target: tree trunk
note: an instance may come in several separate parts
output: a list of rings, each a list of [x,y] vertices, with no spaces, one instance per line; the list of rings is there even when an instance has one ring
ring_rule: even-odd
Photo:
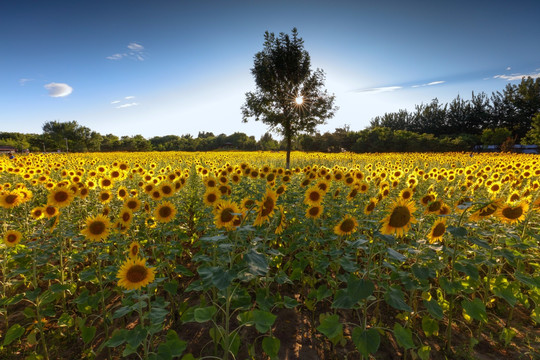
[[[287,150],[286,157],[286,169],[290,169],[290,160],[291,144],[292,140],[290,134],[287,137],[287,145],[286,152]]]

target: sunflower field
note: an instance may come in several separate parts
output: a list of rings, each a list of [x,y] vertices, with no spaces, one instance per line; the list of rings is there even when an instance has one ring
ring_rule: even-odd
[[[283,169],[284,153],[259,152],[222,152],[200,153],[154,153],[32,154],[11,159],[0,157],[0,359],[370,359],[538,359],[540,355],[540,156],[519,154],[350,154],[292,153],[293,169]]]

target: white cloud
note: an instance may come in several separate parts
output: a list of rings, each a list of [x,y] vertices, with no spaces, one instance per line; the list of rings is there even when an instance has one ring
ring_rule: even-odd
[[[511,68],[509,65],[506,69],[507,71],[511,70]]]
[[[19,80],[19,84],[22,86],[23,86],[28,82],[35,80],[33,79],[22,78]]]
[[[123,53],[117,53],[106,57],[106,59],[113,60],[120,60],[124,58],[130,58],[134,60],[143,61],[144,61],[144,48],[142,45],[135,42],[132,42],[127,45],[128,50],[130,51]]]
[[[445,83],[445,81],[436,81],[432,82],[419,85],[414,85],[410,87],[415,88],[427,86],[439,85],[440,84]]]
[[[53,83],[55,82],[44,85],[45,89],[47,89],[49,93],[49,96],[54,97],[64,97],[69,95],[72,93],[73,89],[72,87],[64,83]]]
[[[123,98],[127,100],[135,98],[135,96],[126,96],[127,97]]]
[[[357,92],[380,93],[385,92],[390,92],[398,90],[403,88],[400,86],[389,86],[387,87],[382,87],[365,89],[357,90]]]
[[[500,75],[496,75],[492,77],[494,78],[498,78],[510,81],[520,80],[524,78],[529,77],[534,78],[532,79],[540,78],[540,72],[536,72],[538,73],[522,74]]]
[[[141,45],[134,42],[132,42],[127,46],[130,50],[135,51],[140,51],[144,50],[144,47]]]
[[[116,108],[125,108],[129,107],[136,106],[139,104],[135,102],[131,102],[133,103],[128,103],[117,106]]]
[[[120,103],[120,100],[115,100],[110,102],[112,103],[110,104],[115,104]]]

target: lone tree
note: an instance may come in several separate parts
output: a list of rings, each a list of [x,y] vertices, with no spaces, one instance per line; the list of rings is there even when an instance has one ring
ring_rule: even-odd
[[[256,121],[260,120],[264,123],[269,125],[271,130],[281,133],[285,138],[287,145],[286,167],[290,168],[290,157],[292,138],[302,132],[313,133],[316,126],[320,124],[324,124],[326,119],[333,117],[335,112],[338,108],[334,106],[335,95],[328,95],[327,91],[323,90],[325,77],[323,70],[319,69],[312,71],[310,67],[310,56],[304,48],[304,42],[298,35],[297,29],[293,27],[292,36],[281,32],[277,38],[273,33],[265,32],[264,49],[254,55],[254,66],[251,70],[257,87],[257,91],[246,93],[246,101],[242,108],[243,122],[247,122],[249,118],[254,117]]]

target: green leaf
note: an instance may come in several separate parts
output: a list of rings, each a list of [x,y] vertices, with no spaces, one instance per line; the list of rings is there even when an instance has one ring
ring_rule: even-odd
[[[97,280],[97,275],[95,270],[93,269],[86,269],[88,270],[81,271],[79,274],[79,278],[81,281],[88,282],[92,281]]]
[[[356,327],[352,333],[352,340],[355,345],[359,351],[364,357],[368,358],[370,354],[374,354],[378,349],[380,345],[380,336],[377,330],[372,328],[364,330],[360,327]]]
[[[264,276],[267,274],[269,267],[266,257],[262,254],[251,248],[250,251],[244,255],[244,259],[248,266],[248,273],[255,276]]]
[[[409,305],[405,302],[403,292],[398,288],[391,287],[387,291],[384,296],[385,301],[391,306],[396,309],[409,312],[413,312]]]
[[[435,320],[428,316],[424,316],[422,319],[422,328],[424,332],[427,337],[434,336],[432,335],[437,336],[439,332],[439,324],[437,320]]]
[[[540,286],[540,278],[538,277],[534,278],[527,276],[526,275],[516,271],[516,273],[514,275],[518,281],[522,282],[523,283],[532,287],[536,287],[539,288]]]
[[[486,312],[486,308],[483,302],[478,298],[476,298],[471,301],[467,300],[462,300],[462,306],[466,313],[472,318],[479,321],[486,323],[488,322],[487,314]]]
[[[115,311],[115,312],[112,317],[114,319],[116,319],[124,316],[127,314],[132,312],[134,310],[130,307],[132,306],[124,306]]]
[[[110,339],[106,342],[106,346],[111,347],[116,347],[123,344],[123,343],[127,341],[128,330],[124,329],[118,329],[113,332],[113,333]]]
[[[262,347],[264,352],[269,356],[271,360],[275,360],[278,359],[278,354],[280,347],[280,341],[278,338],[274,337],[264,337],[262,343]]]
[[[427,280],[430,278],[435,278],[436,274],[435,270],[427,266],[421,266],[416,263],[412,265],[411,269],[415,277],[420,280]]]
[[[477,267],[472,264],[468,263],[464,264],[458,262],[456,263],[455,264],[455,269],[466,274],[467,275],[473,280],[478,280],[479,278],[479,272]]]
[[[13,342],[13,341],[17,339],[24,334],[25,330],[22,326],[18,324],[13,324],[7,331],[2,346],[6,346]]]
[[[261,333],[265,333],[268,332],[274,323],[277,316],[267,311],[257,310],[253,310],[253,320],[255,324],[256,329]]]
[[[339,315],[331,315],[323,318],[320,324],[317,328],[317,330],[326,336],[330,339],[336,338],[343,334],[343,326],[339,320]]]
[[[507,301],[510,306],[514,307],[517,302],[517,299],[515,295],[514,288],[513,290],[511,285],[505,287],[501,286],[494,286],[493,289],[493,293],[498,297],[502,298]],[[516,289],[517,292],[520,289]]]
[[[284,296],[284,306],[289,309],[294,308],[299,305],[299,302],[295,299],[292,298],[288,296]]]
[[[69,289],[69,285],[65,284],[59,284],[58,283],[51,285],[48,289],[54,293],[56,293],[61,292],[66,290]]]
[[[94,338],[96,331],[97,328],[95,326],[91,326],[87,327],[83,325],[84,326],[80,327],[81,335],[82,339],[85,344],[87,344]]]
[[[453,236],[458,237],[466,237],[467,235],[467,229],[463,227],[457,227],[449,226],[448,228],[447,226],[447,231],[451,233]]]
[[[177,333],[173,330],[169,330],[166,337],[166,342],[164,343],[159,346],[163,345],[167,346],[171,349],[171,353],[173,357],[177,357],[181,355],[185,350],[187,347],[187,342],[184,341],[179,338]]]
[[[217,310],[215,306],[208,306],[210,307],[196,308],[194,311],[194,320],[199,323],[203,323],[211,320],[213,316],[216,312]]]
[[[387,252],[390,258],[395,260],[399,262],[405,262],[407,258],[403,255],[395,250],[391,248],[387,248]]]
[[[415,348],[415,345],[412,339],[412,333],[411,329],[407,328],[403,328],[398,322],[394,326],[394,335],[399,345],[403,347],[405,350],[413,348]]]
[[[346,289],[342,289],[337,291],[334,301],[331,308],[337,308],[350,309],[354,307],[359,301],[367,298],[373,293],[374,289],[374,285],[372,281],[368,280],[360,279],[353,275],[351,275],[348,280],[348,285]]]
[[[166,309],[159,307],[152,307],[148,315],[149,320],[154,324],[162,323],[165,318],[169,313],[170,312]]]
[[[69,327],[73,325],[73,318],[67,313],[62,313],[57,322],[59,327]]]
[[[428,360],[430,359],[430,355],[431,347],[428,345],[423,345],[425,346],[421,346],[417,353],[421,360]]]
[[[425,300],[423,301],[424,305],[430,314],[432,316],[436,319],[438,320],[442,320],[443,318],[443,310],[436,300],[434,299],[429,300],[431,301],[427,301]]]
[[[139,324],[133,330],[129,330],[126,334],[127,344],[132,347],[136,349],[143,341],[146,337],[148,333],[146,329],[144,328]]]
[[[326,285],[323,285],[318,288],[317,287],[316,295],[317,301],[320,301],[325,298],[331,296],[332,292]]]
[[[178,286],[178,282],[173,280],[174,281],[167,282],[163,284],[164,289],[171,295],[175,295],[177,292]]]

